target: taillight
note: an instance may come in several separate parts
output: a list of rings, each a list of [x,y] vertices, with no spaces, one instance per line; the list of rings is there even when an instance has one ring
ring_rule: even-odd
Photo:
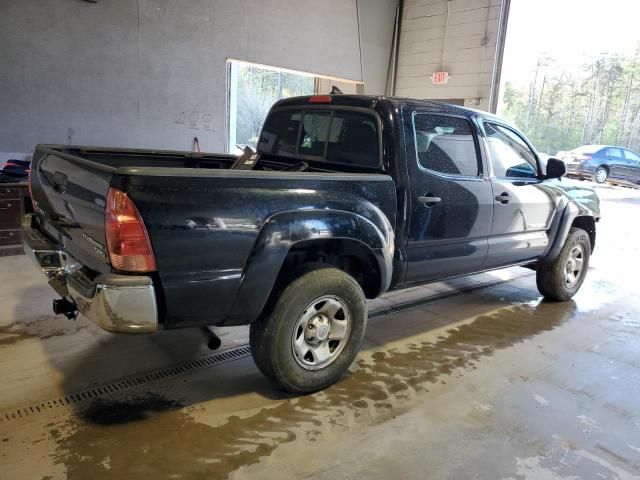
[[[141,217],[135,205],[126,193],[114,188],[110,188],[108,194],[105,221],[106,238],[110,261],[114,269],[133,272],[149,272],[157,269],[149,238]]]
[[[592,156],[590,155],[581,155],[575,158],[582,163],[583,162],[588,161],[586,160],[591,160]]]

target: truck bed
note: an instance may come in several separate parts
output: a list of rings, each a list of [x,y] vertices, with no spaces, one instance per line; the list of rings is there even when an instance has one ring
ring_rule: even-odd
[[[236,157],[222,154],[41,145],[36,148],[32,170],[32,189],[38,230],[63,247],[66,252],[86,269],[88,277],[113,273],[106,247],[105,224],[105,206],[109,188],[121,189],[133,200],[146,226],[158,268],[151,276],[161,308],[161,320],[167,328],[201,324],[221,324],[229,315],[241,287],[247,289],[246,272],[257,249],[278,249],[289,245],[308,234],[320,239],[335,236],[335,228],[360,228],[359,221],[385,233],[394,226],[396,212],[395,185],[390,176],[379,173],[351,173],[335,171],[278,171],[294,163],[296,159],[269,159],[257,170],[229,170]],[[331,222],[311,220],[305,223],[304,216],[312,211],[335,212]],[[352,217],[340,219],[341,212],[348,212]],[[299,213],[294,220],[286,216],[291,212]],[[278,231],[268,231],[277,221]],[[268,256],[260,255],[260,261],[268,261]]]
[[[111,148],[105,147],[74,146],[55,145],[38,145],[38,151],[57,155],[77,164],[85,164],[104,171],[114,172],[120,168],[179,168],[215,170],[222,170],[231,168],[238,156],[230,154],[163,150]],[[262,158],[254,171],[281,171],[296,163],[295,159]],[[341,172],[372,173],[371,169],[360,168],[354,169],[347,165],[335,165],[335,168],[327,168],[326,164],[319,166],[310,161],[306,171],[311,172],[336,173]]]

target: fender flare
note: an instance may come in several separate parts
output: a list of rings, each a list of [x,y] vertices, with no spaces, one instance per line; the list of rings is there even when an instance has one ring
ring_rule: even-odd
[[[270,217],[264,224],[258,236],[243,272],[242,279],[232,306],[223,325],[242,325],[256,320],[266,305],[286,257],[291,249],[300,242],[312,240],[345,239],[358,241],[371,253],[376,260],[380,277],[381,293],[389,288],[393,271],[394,239],[393,227],[382,211],[370,204],[366,216],[357,213],[333,209],[310,209],[281,212]]]
[[[559,255],[564,245],[574,222],[578,217],[588,217],[595,218],[591,211],[574,201],[569,201],[564,208],[557,224],[551,228],[550,232],[552,240],[549,248],[544,256],[540,259],[540,263],[549,263],[554,261]]]

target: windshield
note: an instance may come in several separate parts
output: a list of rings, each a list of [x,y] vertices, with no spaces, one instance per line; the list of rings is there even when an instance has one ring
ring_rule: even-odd
[[[257,147],[258,152],[264,155],[301,158],[307,160],[380,169],[380,157],[378,125],[375,117],[368,113],[346,110],[317,109],[309,110],[286,109],[272,112],[266,120]]]

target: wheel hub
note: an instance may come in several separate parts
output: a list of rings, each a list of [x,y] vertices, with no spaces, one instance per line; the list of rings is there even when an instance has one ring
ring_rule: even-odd
[[[337,296],[327,295],[316,299],[307,306],[298,319],[294,328],[291,343],[295,360],[302,367],[309,370],[315,370],[325,367],[333,362],[340,354],[349,339],[351,328],[351,318],[350,311],[346,302]]]
[[[572,287],[577,284],[581,277],[584,265],[584,253],[583,248],[579,245],[575,245],[571,251],[565,265],[565,283],[568,287]]]
[[[306,342],[311,345],[317,345],[323,341],[328,337],[330,330],[329,322],[328,318],[322,315],[316,315],[308,323],[304,334]]]

